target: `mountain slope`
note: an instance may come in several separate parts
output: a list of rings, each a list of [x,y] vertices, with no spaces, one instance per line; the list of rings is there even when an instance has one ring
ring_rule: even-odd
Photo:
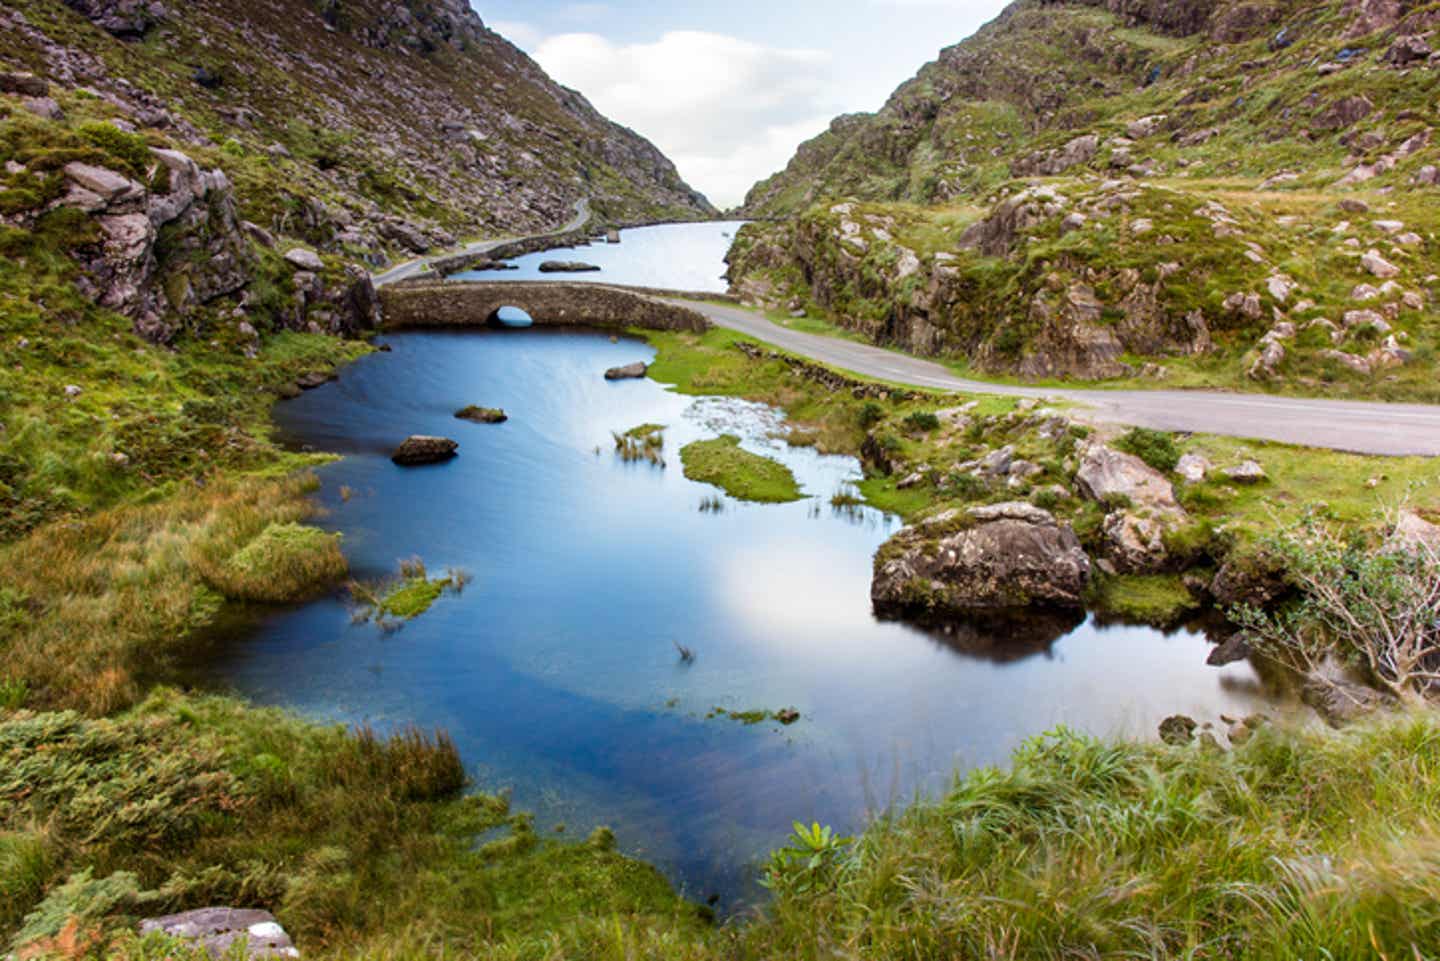
[[[190,148],[221,147],[226,169],[239,189],[242,215],[258,224],[379,259],[380,251],[444,244],[456,233],[525,232],[553,227],[569,219],[574,201],[588,196],[597,215],[617,221],[708,215],[713,210],[648,140],[603,118],[580,94],[554,83],[524,54],[485,26],[463,0],[320,0],[316,2],[205,0],[184,5],[115,0],[19,0],[0,10],[0,58],[69,87],[89,88],[135,128],[158,131]]]
[[[1172,383],[1268,385],[1277,389],[1398,397],[1433,397],[1436,188],[1440,144],[1434,139],[1436,60],[1430,53],[1440,5],[1368,0],[1197,3],[1190,0],[1021,0],[972,38],[944,51],[875,114],[846,116],[799,150],[787,169],[754,187],[743,210],[748,216],[791,220],[745,230],[732,254],[732,284],[752,301],[776,306],[809,302],[871,339],[923,353],[955,357],[986,371],[1031,377],[1166,378]]]

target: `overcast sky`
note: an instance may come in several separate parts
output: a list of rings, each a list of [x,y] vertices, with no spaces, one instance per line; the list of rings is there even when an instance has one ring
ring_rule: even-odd
[[[736,205],[754,182],[783,167],[801,141],[820,133],[837,114],[878,109],[892,91],[944,48],[969,35],[1004,8],[1006,0],[693,0],[577,3],[564,0],[471,0],[486,23],[532,55],[559,82],[582,91],[604,114],[652,139],[678,166],[683,177],[721,207]]]

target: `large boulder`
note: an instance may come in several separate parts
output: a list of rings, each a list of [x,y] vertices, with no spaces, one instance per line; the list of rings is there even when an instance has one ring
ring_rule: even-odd
[[[457,456],[458,445],[456,441],[446,438],[422,435],[412,435],[403,442],[392,455],[392,461],[399,466],[416,466],[442,462]]]
[[[871,596],[877,612],[884,614],[962,615],[987,612],[1017,612],[1034,607],[1077,608],[1083,605],[1083,595],[1090,576],[1090,562],[1073,530],[1046,511],[1021,501],[945,513],[898,532],[877,554]]]
[[[1103,503],[1124,499],[1133,506],[1168,513],[1177,513],[1181,510],[1176,500],[1172,483],[1162,474],[1137,457],[1098,443],[1086,447],[1075,479],[1082,494],[1090,499]]]
[[[273,915],[266,911],[217,907],[190,911],[141,921],[140,934],[158,933],[190,943],[214,958],[261,959],[268,958],[300,958],[300,953],[289,936]]]

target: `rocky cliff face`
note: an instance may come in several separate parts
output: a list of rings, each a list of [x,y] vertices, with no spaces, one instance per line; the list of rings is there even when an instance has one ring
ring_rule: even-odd
[[[750,302],[819,310],[871,339],[920,353],[963,357],[981,369],[1030,377],[1181,378],[1196,384],[1246,384],[1400,397],[1436,397],[1429,365],[1440,330],[1434,311],[1437,162],[1435,83],[1440,60],[1430,49],[1440,14],[1428,6],[1371,0],[1209,3],[1168,0],[1021,0],[973,38],[944,51],[874,115],[846,116],[798,151],[788,168],[751,190],[744,212],[777,221],[744,229],[731,255],[732,288]]]
[[[651,143],[602,117],[580,94],[555,84],[528,57],[484,25],[463,0],[318,0],[314,2],[206,0],[181,6],[148,0],[21,0],[0,11],[0,61],[50,79],[61,91],[84,87],[104,105],[103,113],[138,131],[152,131],[207,162],[213,157],[232,178],[242,216],[271,231],[380,262],[389,255],[450,243],[457,233],[524,232],[554,228],[572,217],[574,202],[588,197],[595,214],[615,221],[706,216],[713,211]]]

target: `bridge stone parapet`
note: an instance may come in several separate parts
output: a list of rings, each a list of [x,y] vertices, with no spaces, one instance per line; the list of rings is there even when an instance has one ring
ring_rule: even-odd
[[[675,292],[653,291],[590,283],[508,281],[494,282],[415,280],[388,285],[380,290],[384,328],[391,329],[422,327],[472,327],[496,324],[499,309],[509,306],[525,311],[537,325],[651,329],[702,332],[710,328],[710,322],[700,311],[662,298]]]

